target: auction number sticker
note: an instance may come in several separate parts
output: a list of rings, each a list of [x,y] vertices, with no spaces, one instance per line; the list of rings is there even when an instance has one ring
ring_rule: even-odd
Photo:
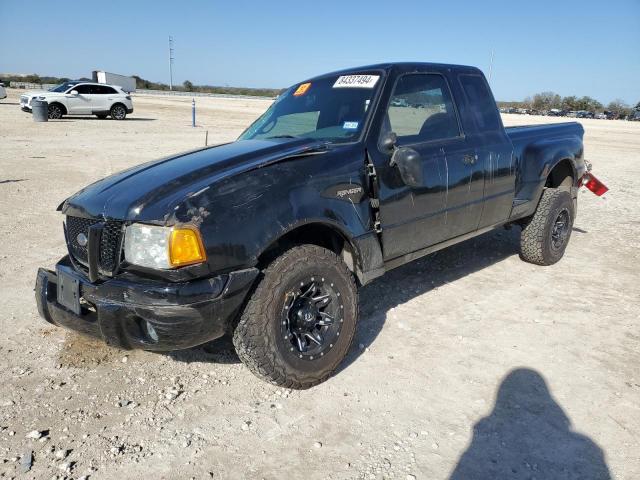
[[[333,86],[333,88],[364,88],[373,89],[380,77],[379,75],[347,75],[345,76],[340,76],[336,81]]]

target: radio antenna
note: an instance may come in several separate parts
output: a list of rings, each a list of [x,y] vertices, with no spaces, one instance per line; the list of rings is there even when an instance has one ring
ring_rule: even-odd
[[[492,48],[491,55],[489,73],[489,83],[491,83],[492,75],[493,64],[494,58],[494,51]]]

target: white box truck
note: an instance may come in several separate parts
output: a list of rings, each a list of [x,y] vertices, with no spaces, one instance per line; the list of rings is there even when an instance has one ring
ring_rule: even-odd
[[[119,86],[126,92],[130,93],[136,91],[136,81],[134,77],[120,75],[108,72],[102,71],[93,71],[93,80],[94,82],[112,85]]]

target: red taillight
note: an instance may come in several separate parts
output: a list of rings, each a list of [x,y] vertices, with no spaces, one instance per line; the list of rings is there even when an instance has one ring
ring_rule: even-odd
[[[596,195],[601,196],[609,190],[608,188],[591,173],[588,173],[583,176],[582,180],[582,184]]]

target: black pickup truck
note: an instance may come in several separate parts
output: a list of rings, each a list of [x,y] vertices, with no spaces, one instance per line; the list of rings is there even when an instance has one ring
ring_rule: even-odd
[[[571,234],[579,185],[591,181],[583,157],[583,128],[577,123],[505,128],[485,78],[478,68],[428,63],[389,63],[345,70],[309,79],[286,90],[235,142],[202,149],[143,164],[94,183],[64,201],[58,209],[65,215],[64,230],[68,251],[52,271],[39,268],[35,291],[39,312],[46,321],[103,339],[113,346],[161,351],[188,348],[230,333],[240,359],[257,375],[279,385],[304,389],[327,379],[347,354],[354,335],[358,313],[357,288],[407,262],[501,226],[519,225],[523,260],[549,266],[562,258]]]

